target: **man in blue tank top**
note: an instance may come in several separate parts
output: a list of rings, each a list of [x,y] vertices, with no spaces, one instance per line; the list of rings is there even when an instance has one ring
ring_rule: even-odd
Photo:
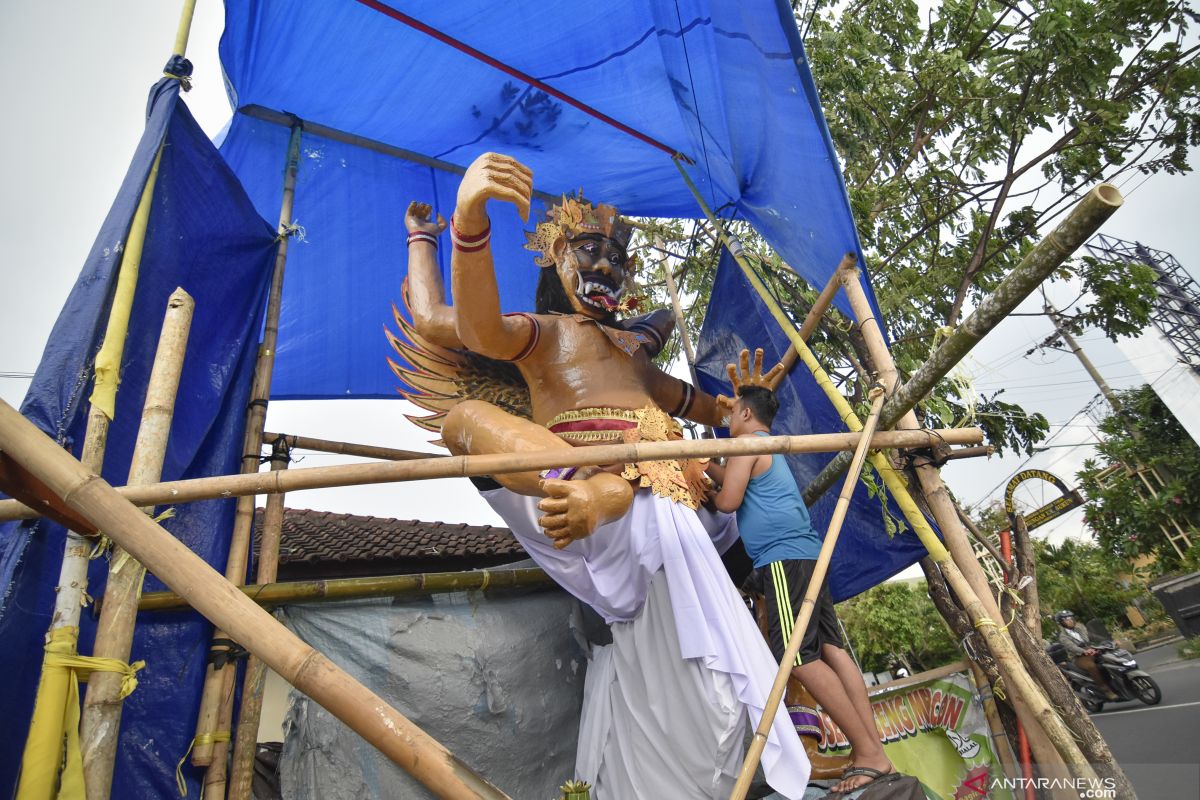
[[[739,533],[756,570],[755,577],[766,599],[770,645],[776,660],[782,660],[821,548],[821,539],[812,526],[810,516],[782,455],[732,456],[724,467],[711,462],[707,471],[720,488],[713,501],[721,512],[736,513]],[[792,671],[846,735],[853,748],[854,765],[833,789],[846,793],[895,770],[883,750],[861,673],[846,652],[827,586],[822,586]],[[773,391],[762,386],[742,385],[730,418],[729,431],[733,437],[768,435],[779,406]]]

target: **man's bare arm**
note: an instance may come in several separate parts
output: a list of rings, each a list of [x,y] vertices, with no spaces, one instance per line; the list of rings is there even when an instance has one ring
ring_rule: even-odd
[[[487,200],[510,202],[516,205],[523,221],[528,219],[533,173],[511,157],[486,152],[470,165],[459,188],[457,204],[452,223],[452,236],[457,238],[451,263],[452,284],[457,320],[457,332],[464,346],[476,352],[498,359],[510,359],[527,347],[531,334],[530,321],[522,317],[506,317],[501,315],[498,289],[490,245],[485,237],[490,231],[486,208]]]

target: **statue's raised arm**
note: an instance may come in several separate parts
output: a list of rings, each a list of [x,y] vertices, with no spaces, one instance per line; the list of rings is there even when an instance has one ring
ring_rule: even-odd
[[[452,290],[455,306],[458,335],[466,348],[492,358],[511,359],[525,348],[531,337],[531,323],[524,317],[506,317],[501,314],[498,288],[490,245],[491,228],[486,208],[488,199],[514,203],[523,222],[528,220],[532,187],[532,172],[513,158],[495,153],[484,153],[468,167],[458,191],[456,208],[451,221],[451,236],[455,245],[452,257]]]

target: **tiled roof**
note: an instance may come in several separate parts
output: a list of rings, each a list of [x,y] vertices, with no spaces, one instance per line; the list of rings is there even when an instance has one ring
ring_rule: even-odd
[[[281,539],[279,577],[283,580],[293,577],[348,575],[378,575],[424,571],[439,571],[507,563],[526,558],[526,553],[508,529],[487,525],[472,525],[392,519],[286,508]],[[263,511],[256,511],[255,549],[258,542]]]

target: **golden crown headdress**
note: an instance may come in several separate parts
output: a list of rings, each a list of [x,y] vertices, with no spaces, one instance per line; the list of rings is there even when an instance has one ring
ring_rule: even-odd
[[[563,195],[561,201],[551,205],[532,233],[527,231],[525,249],[541,253],[534,262],[541,267],[555,266],[551,254],[556,243],[561,239],[569,240],[584,234],[597,234],[616,241],[623,248],[627,248],[633,229],[620,215],[615,208],[607,204],[593,205],[584,199],[581,189],[577,196]]]

